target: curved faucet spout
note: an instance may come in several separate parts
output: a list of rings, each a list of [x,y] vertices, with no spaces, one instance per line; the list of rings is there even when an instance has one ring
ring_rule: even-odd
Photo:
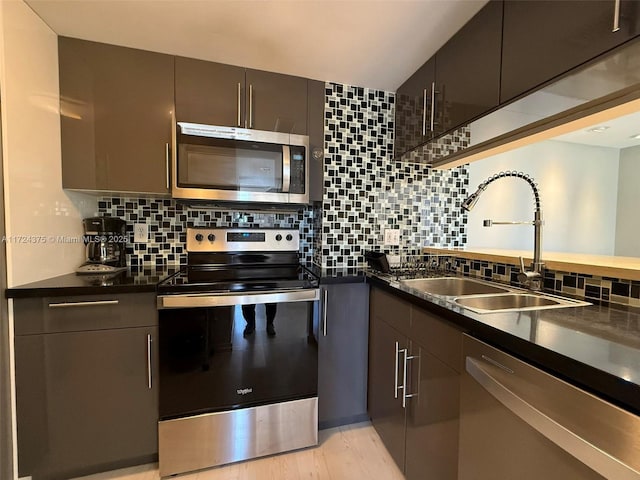
[[[521,179],[528,183],[533,192],[535,206],[533,222],[529,222],[534,225],[534,249],[533,262],[530,270],[524,269],[524,263],[521,257],[521,271],[518,277],[519,281],[528,287],[535,290],[539,290],[542,285],[542,276],[544,265],[541,259],[542,227],[542,216],[540,195],[535,181],[529,176],[521,172],[511,171],[505,171],[492,176],[480,184],[475,192],[465,199],[461,206],[465,211],[471,211],[476,204],[483,191],[492,183],[501,178],[513,177]],[[485,220],[485,226],[490,226],[494,224],[516,224],[519,222],[493,222],[490,220]]]

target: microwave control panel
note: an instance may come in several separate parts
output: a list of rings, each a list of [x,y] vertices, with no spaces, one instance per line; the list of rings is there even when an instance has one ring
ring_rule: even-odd
[[[305,179],[306,175],[305,168],[305,147],[299,146],[290,146],[290,166],[291,170],[290,177],[290,185],[289,192],[302,194],[305,193]]]

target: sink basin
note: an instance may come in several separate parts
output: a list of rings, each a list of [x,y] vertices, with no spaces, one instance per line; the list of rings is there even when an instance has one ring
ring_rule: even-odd
[[[512,291],[508,288],[494,285],[480,281],[467,278],[447,277],[441,278],[431,278],[421,279],[401,280],[401,283],[406,286],[432,295],[449,296],[458,297],[456,296],[470,295],[487,294],[506,293]]]
[[[571,299],[541,294],[511,292],[506,294],[461,297],[453,299],[455,303],[478,313],[483,313],[505,311],[512,311],[535,310],[554,308],[571,307],[590,305],[590,303]]]

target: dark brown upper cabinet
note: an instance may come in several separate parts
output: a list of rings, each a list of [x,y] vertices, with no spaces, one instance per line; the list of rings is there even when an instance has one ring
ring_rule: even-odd
[[[175,85],[176,119],[180,121],[213,125],[228,126],[244,126],[244,96],[245,68],[181,57],[175,57]]]
[[[309,198],[311,202],[321,202],[323,198],[324,178],[324,115],[325,93],[325,83],[320,81],[312,80],[308,80],[308,93],[307,100],[309,147],[309,161],[310,169],[309,176],[310,180],[309,185]]]
[[[435,96],[436,135],[446,132],[461,126],[491,110],[499,104],[502,33],[502,16],[503,4],[502,0],[491,0],[436,53],[435,58],[436,98]]]
[[[521,0],[504,0],[502,75],[500,102],[504,103],[622,44],[640,34],[640,2],[622,0],[616,10],[616,0],[525,1]]]
[[[307,135],[307,80],[303,78],[243,68],[181,57],[177,57],[175,77],[176,101],[176,118],[180,121],[299,134]]]
[[[59,37],[59,52],[60,98],[63,187],[69,189],[160,194],[169,194],[168,169],[174,91],[174,56],[63,37]]]
[[[395,131],[394,154],[397,157],[413,149],[429,140],[434,135],[435,127],[435,116],[434,105],[432,101],[435,93],[435,57],[432,57],[403,84],[398,88],[396,96]]]

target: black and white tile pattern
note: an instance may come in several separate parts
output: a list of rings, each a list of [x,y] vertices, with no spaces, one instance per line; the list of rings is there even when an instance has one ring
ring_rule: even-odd
[[[225,211],[190,207],[171,199],[152,199],[117,197],[100,197],[98,201],[98,209],[97,216],[114,216],[124,219],[127,223],[127,230],[131,240],[127,247],[127,263],[134,267],[156,265],[186,264],[187,257],[185,248],[186,240],[186,228],[191,227],[241,228],[248,227],[267,228],[271,227],[284,228],[298,228],[300,232],[300,259],[305,262],[313,262],[314,237],[314,210],[308,207],[298,212],[275,213],[252,212],[231,210]],[[133,243],[133,226],[137,223],[148,224],[149,242]]]
[[[397,161],[393,161],[394,110],[395,94],[388,92],[331,83],[326,83],[324,189],[320,265],[325,268],[341,268],[361,265],[363,250],[378,250],[390,253],[418,253],[423,246],[462,246],[466,241],[466,216],[459,209],[468,189],[468,170],[464,167],[441,171],[433,171],[427,162],[468,145],[469,138],[468,129],[462,129],[419,151],[409,153]],[[384,229],[400,229],[400,247],[384,246]]]

